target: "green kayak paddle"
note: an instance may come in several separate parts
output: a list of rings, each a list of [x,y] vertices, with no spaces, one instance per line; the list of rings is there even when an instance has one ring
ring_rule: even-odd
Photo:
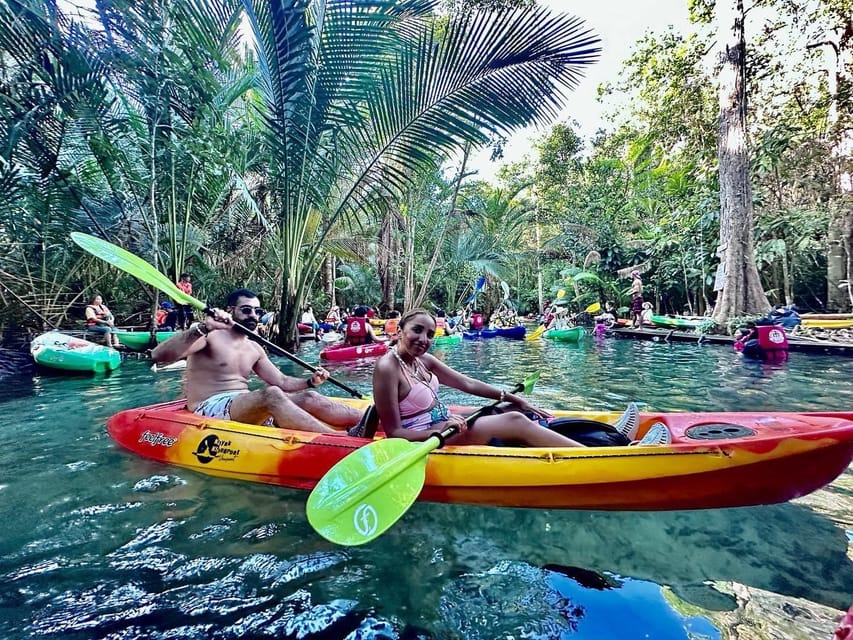
[[[366,543],[381,535],[406,513],[423,488],[428,454],[443,445],[446,439],[456,434],[459,427],[451,426],[421,442],[414,442],[400,438],[385,438],[363,446],[335,464],[319,481],[309,496],[306,506],[308,520],[314,529],[322,536],[335,544],[353,546]],[[516,385],[511,392],[531,392],[540,374],[535,373]],[[480,409],[466,418],[468,424],[488,410],[500,404],[499,400]]]
[[[208,314],[212,313],[211,307],[180,290],[170,279],[155,268],[134,254],[118,246],[91,235],[73,231],[70,236],[74,242],[91,254],[155,287],[182,305],[189,305]],[[312,372],[316,372],[317,368],[313,366],[240,324],[234,323],[234,327],[252,340],[260,344],[272,352],[287,358]],[[366,398],[360,392],[329,376],[327,380],[358,399]]]

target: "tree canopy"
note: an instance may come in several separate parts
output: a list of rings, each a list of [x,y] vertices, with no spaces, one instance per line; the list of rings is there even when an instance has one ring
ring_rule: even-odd
[[[291,340],[301,305],[374,304],[385,310],[419,304],[452,309],[469,297],[478,278],[485,275],[497,306],[505,282],[521,311],[537,311],[543,300],[568,287],[574,305],[596,298],[627,304],[628,272],[638,267],[658,311],[703,314],[720,301],[720,267],[729,233],[751,236],[745,264],[755,270],[750,303],[734,300],[717,318],[756,312],[768,302],[824,311],[851,310],[853,270],[853,31],[850,0],[763,0],[752,5],[693,2],[691,33],[647,33],[634,47],[619,79],[598,90],[609,124],[589,140],[575,121],[553,122],[570,92],[599,54],[599,39],[579,18],[552,13],[526,0],[332,0],[324,1],[200,0],[98,2],[86,19],[69,16],[49,0],[10,0],[0,7],[0,230],[6,250],[0,258],[3,325],[39,327],[65,324],[80,316],[83,298],[99,290],[131,325],[148,322],[158,294],[78,251],[66,241],[70,230],[93,232],[142,256],[172,278],[189,269],[202,296],[215,302],[236,285],[254,287],[278,313],[281,341]],[[743,27],[740,96],[731,113],[742,115],[741,188],[720,182],[733,163],[720,152],[721,30],[713,21],[727,8]],[[495,185],[474,179],[467,158],[478,146],[499,149],[508,136],[531,123],[550,126],[525,162],[505,167]],[[745,193],[749,217],[727,218],[726,192]]]

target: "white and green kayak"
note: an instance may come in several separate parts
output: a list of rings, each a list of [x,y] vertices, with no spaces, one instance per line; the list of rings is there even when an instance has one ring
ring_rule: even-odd
[[[30,346],[30,351],[36,363],[42,366],[67,371],[94,372],[92,373],[112,371],[121,365],[121,355],[115,349],[97,344],[56,331],[51,331],[34,338]]]
[[[147,349],[151,344],[151,333],[147,331],[139,331],[117,330],[114,332],[119,341],[129,349],[140,351]],[[159,331],[155,333],[156,343],[161,343],[179,333],[175,331]]]
[[[682,316],[671,316],[651,315],[651,323],[658,327],[675,329],[690,330],[696,329],[702,320],[700,319]]]

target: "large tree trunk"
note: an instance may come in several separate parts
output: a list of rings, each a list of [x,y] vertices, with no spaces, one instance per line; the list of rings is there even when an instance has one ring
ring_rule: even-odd
[[[833,42],[823,43],[827,64],[828,91],[830,95],[829,124],[836,138],[833,153],[836,163],[836,185],[838,197],[830,218],[827,237],[827,311],[850,311],[853,307],[853,164],[850,159],[853,154],[853,139],[847,129],[848,123],[840,125],[840,112],[849,113],[849,104],[844,109],[841,103],[853,82],[848,70],[853,62],[853,17],[847,16],[837,28]],[[840,90],[846,84],[846,90]]]
[[[767,312],[770,306],[762,288],[754,257],[753,223],[754,215],[749,177],[749,162],[746,137],[745,58],[744,18],[742,0],[727,0],[717,3],[720,42],[722,46],[719,86],[720,113],[719,118],[719,146],[718,150],[720,195],[720,233],[721,259],[724,266],[724,277],[721,290],[717,298],[713,316],[718,323],[725,324],[730,316],[761,314]]]

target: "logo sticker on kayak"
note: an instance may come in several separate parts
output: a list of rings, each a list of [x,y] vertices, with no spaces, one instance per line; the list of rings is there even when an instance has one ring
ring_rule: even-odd
[[[139,436],[139,442],[147,443],[152,446],[158,446],[171,447],[177,442],[178,438],[176,437],[171,437],[159,432],[153,432],[146,430]]]
[[[366,537],[372,535],[376,530],[378,526],[378,515],[375,508],[365,502],[356,508],[353,517],[353,523],[354,527],[359,534]]]
[[[209,435],[202,439],[195,451],[193,452],[197,459],[203,464],[209,463],[215,459],[222,461],[234,461],[239,455],[241,450],[232,448],[230,441],[222,440],[217,435]]]

